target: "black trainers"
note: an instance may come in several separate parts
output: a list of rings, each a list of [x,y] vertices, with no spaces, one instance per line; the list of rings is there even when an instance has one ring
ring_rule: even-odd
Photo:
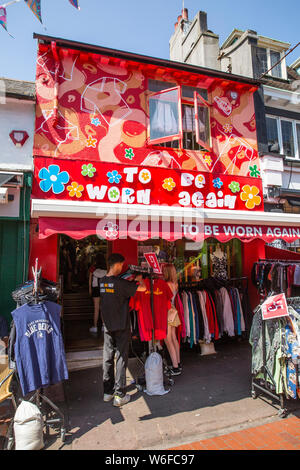
[[[181,373],[181,371],[178,366],[176,369],[175,367],[171,367],[170,370],[170,374],[174,376],[180,375]]]

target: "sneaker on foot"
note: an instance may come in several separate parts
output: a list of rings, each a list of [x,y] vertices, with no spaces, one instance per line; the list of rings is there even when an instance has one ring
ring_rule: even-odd
[[[127,394],[123,397],[121,397],[117,395],[115,395],[113,405],[119,407],[126,404],[130,401],[130,397],[131,398],[129,394]]]
[[[114,395],[112,394],[104,394],[103,400],[104,402],[108,402],[112,400],[114,397]]]
[[[178,366],[176,369],[175,367],[171,367],[170,370],[170,374],[174,376],[182,374],[181,373],[181,371]]]

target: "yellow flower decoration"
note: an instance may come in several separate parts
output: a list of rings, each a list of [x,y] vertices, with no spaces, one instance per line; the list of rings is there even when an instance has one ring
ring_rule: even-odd
[[[212,160],[210,156],[211,155],[206,155],[204,159],[204,160],[207,165],[211,166],[212,162]]]
[[[79,184],[76,182],[72,182],[72,184],[66,187],[69,192],[69,196],[72,197],[77,196],[75,197],[79,198],[82,196],[82,192],[84,189],[85,188],[81,185],[77,185]]]
[[[86,141],[86,145],[87,147],[91,147],[96,148],[97,140],[98,139],[95,139],[90,135]]]
[[[172,191],[176,186],[176,184],[173,179],[174,178],[167,178],[165,179],[164,179],[162,187],[168,191]]]
[[[228,124],[224,124],[223,127],[224,132],[227,133],[231,133],[233,129],[232,125]]]
[[[257,195],[259,194],[259,189],[255,186],[244,185],[242,188],[242,191],[240,195],[241,200],[246,202],[245,206],[249,209],[253,209],[256,206],[260,205],[261,201],[261,197]]]
[[[143,173],[142,171],[141,177],[146,183],[150,178],[149,173],[144,171]]]

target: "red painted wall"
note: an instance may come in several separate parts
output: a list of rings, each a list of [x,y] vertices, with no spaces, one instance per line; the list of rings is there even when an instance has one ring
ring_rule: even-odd
[[[243,276],[247,276],[249,280],[248,284],[249,286],[249,296],[252,309],[253,309],[258,305],[259,301],[259,295],[257,289],[253,284],[251,280],[251,273],[253,265],[260,258],[265,259],[265,241],[258,239],[248,243],[242,243],[242,254]]]
[[[45,239],[39,239],[38,235],[37,221],[32,219],[30,227],[30,242],[29,265],[29,271],[28,275],[29,279],[33,279],[32,271],[32,267],[34,267],[36,258],[38,258],[38,265],[42,267],[42,277],[51,281],[58,282],[58,235],[53,235]]]
[[[128,264],[132,264],[137,265],[138,257],[137,252],[138,254],[138,244],[136,240],[128,239],[124,240],[116,240],[112,242],[112,252],[122,254],[125,258],[125,262]]]

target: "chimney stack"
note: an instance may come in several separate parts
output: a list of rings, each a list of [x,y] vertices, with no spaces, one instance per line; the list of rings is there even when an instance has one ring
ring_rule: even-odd
[[[207,13],[203,11],[200,11],[199,13],[200,31],[202,33],[207,32],[208,28],[207,27]]]

